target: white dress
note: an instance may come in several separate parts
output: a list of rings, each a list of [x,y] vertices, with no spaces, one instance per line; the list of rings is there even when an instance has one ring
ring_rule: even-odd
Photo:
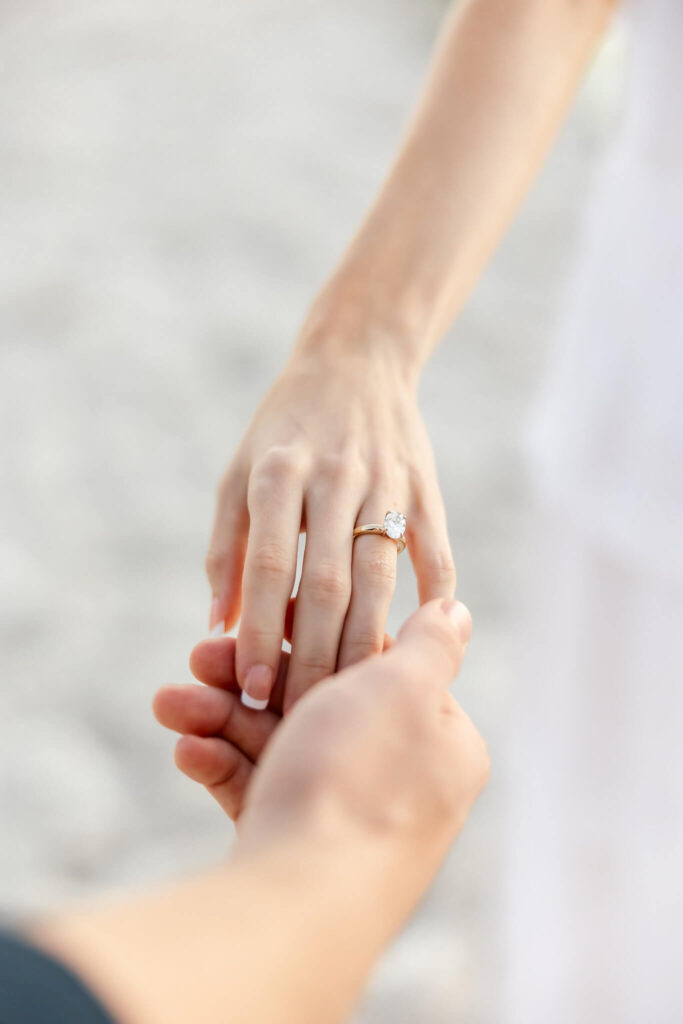
[[[627,8],[630,38],[628,83],[621,129],[602,170],[585,225],[582,252],[548,380],[528,433],[539,500],[535,597],[530,625],[523,641],[529,653],[510,725],[510,788],[505,930],[506,980],[503,1024],[681,1024],[683,1020],[683,0],[634,0]]]

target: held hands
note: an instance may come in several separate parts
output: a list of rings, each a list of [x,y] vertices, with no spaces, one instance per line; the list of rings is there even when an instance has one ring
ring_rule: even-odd
[[[207,788],[239,827],[242,849],[277,836],[319,849],[346,849],[354,863],[360,846],[373,863],[379,851],[381,886],[394,882],[386,902],[398,925],[425,889],[488,777],[488,758],[482,738],[446,689],[461,663],[471,630],[469,611],[453,600],[455,573],[432,453],[416,403],[415,372],[398,372],[396,362],[377,350],[334,352],[334,346],[300,344],[289,366],[264,400],[222,482],[207,564],[213,595],[211,614],[212,637],[193,650],[191,670],[207,687],[166,687],[157,694],[154,711],[162,724],[182,734],[175,751],[179,768]],[[395,644],[383,633],[396,578],[397,545],[387,537],[367,535],[353,541],[354,527],[382,521],[389,508],[408,514],[406,538],[417,576],[421,608],[403,627]],[[300,531],[307,533],[304,563],[296,603],[292,599]],[[237,640],[222,635],[242,614]],[[292,642],[291,656],[281,651],[284,637]]]
[[[302,346],[261,405],[221,483],[206,568],[213,592],[210,624],[214,635],[232,627],[242,613],[235,655],[235,678],[256,707],[268,700],[279,671],[285,616],[294,583],[299,532],[306,531],[306,547],[282,705],[286,712],[302,694],[328,675],[382,649],[385,622],[396,582],[396,543],[382,536],[364,536],[352,542],[354,526],[382,522],[388,509],[407,513],[407,543],[417,576],[421,602],[454,594],[455,576],[444,511],[430,445],[417,407],[414,376],[397,372],[395,361],[369,347],[363,355]]]
[[[489,764],[485,745],[472,723],[447,690],[450,681],[459,669],[472,628],[468,610],[460,603],[438,599],[425,605],[407,621],[391,649],[337,674],[312,690],[284,720],[281,716],[288,657],[284,654],[269,710],[258,714],[241,705],[235,670],[235,641],[231,638],[204,641],[195,648],[191,662],[194,673],[209,686],[164,687],[155,698],[155,713],[162,724],[183,734],[176,747],[176,764],[188,775],[205,786],[231,818],[239,818],[242,843],[292,835],[344,844],[352,834],[382,852],[383,866],[401,880],[401,891],[393,896],[406,914],[423,892],[487,780]]]

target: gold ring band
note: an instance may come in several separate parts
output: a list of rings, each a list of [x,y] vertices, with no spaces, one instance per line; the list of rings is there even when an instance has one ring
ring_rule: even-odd
[[[380,535],[395,542],[398,554],[402,553],[406,546],[405,532],[406,524],[406,516],[394,511],[387,511],[383,524],[369,524],[355,527],[353,531],[353,539],[365,535]]]

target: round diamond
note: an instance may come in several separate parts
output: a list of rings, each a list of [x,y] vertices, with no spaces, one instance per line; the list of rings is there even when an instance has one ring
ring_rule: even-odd
[[[406,527],[406,516],[402,513],[395,511],[388,511],[385,516],[384,523],[384,528],[386,535],[392,539],[398,540],[404,535]]]

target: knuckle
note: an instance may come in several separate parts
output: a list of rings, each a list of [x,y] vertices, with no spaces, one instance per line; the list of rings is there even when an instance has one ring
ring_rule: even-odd
[[[350,468],[350,457],[345,453],[337,452],[323,454],[318,460],[316,475],[333,484],[344,481],[349,474]]]
[[[398,497],[405,492],[404,479],[399,469],[390,465],[384,465],[380,468],[374,467],[370,473],[370,483],[369,488],[370,492],[378,502],[377,513],[383,517],[385,511],[393,506],[396,501],[401,507],[403,503]]]
[[[334,565],[319,565],[307,573],[305,582],[315,598],[325,601],[334,601],[335,603],[348,602],[351,588],[349,576],[341,567]]]
[[[296,658],[296,664],[299,670],[308,676],[314,676],[317,678],[322,678],[333,673],[335,666],[335,658],[324,651],[311,650],[298,654]]]
[[[323,454],[316,462],[315,471],[312,475],[311,490],[321,497],[331,492],[335,494],[342,493],[356,486],[365,479],[365,462],[358,454],[346,451]]]
[[[352,452],[346,452],[343,457],[343,466],[342,475],[344,480],[356,482],[357,481],[365,480],[367,476],[367,464],[365,458],[358,452],[354,451]]]
[[[379,630],[373,630],[366,627],[359,630],[355,630],[348,641],[348,650],[353,656],[358,658],[381,652],[384,638],[383,633]]]
[[[252,471],[251,484],[258,484],[262,482],[271,486],[279,482],[286,483],[300,474],[302,466],[301,457],[293,447],[284,445],[278,445],[270,448],[255,464]]]
[[[250,569],[255,576],[277,582],[290,578],[291,572],[290,558],[282,545],[272,541],[262,544],[252,555]]]
[[[370,475],[373,482],[380,488],[393,486],[396,482],[405,480],[405,463],[403,457],[398,455],[394,452],[375,450],[373,454],[369,456]],[[376,493],[382,493],[379,489]]]
[[[429,575],[433,582],[454,587],[456,582],[456,568],[452,557],[448,551],[442,551],[437,556],[429,571]]]
[[[277,652],[282,640],[282,631],[264,624],[252,624],[248,619],[245,623],[243,618],[244,625],[240,627],[240,637],[243,642],[243,651],[249,651],[253,659],[259,662],[269,663],[273,657],[273,651]]]
[[[417,502],[421,503],[422,496],[429,490],[431,490],[432,481],[423,464],[412,461],[406,467],[406,472],[410,489],[415,496]]]

